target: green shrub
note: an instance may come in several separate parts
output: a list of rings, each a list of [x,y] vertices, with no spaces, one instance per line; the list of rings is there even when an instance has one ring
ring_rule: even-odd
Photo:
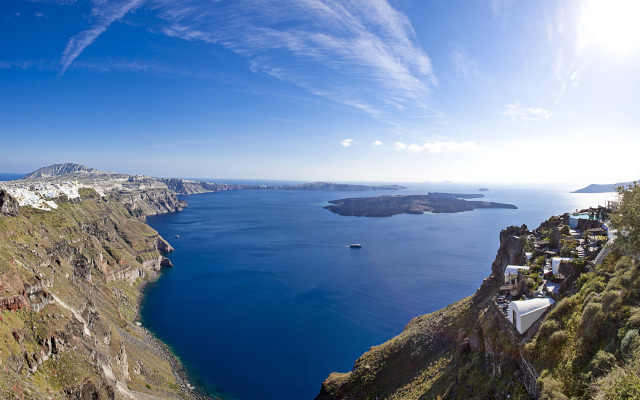
[[[589,369],[594,376],[598,376],[610,371],[615,364],[615,356],[607,351],[599,350],[592,360],[589,365]]]
[[[590,303],[601,303],[602,299],[602,295],[600,293],[594,292],[590,292],[584,299],[583,303],[583,307],[585,307]]]
[[[616,313],[620,311],[623,304],[622,291],[620,290],[616,290],[612,291],[606,291],[602,297],[602,303],[603,311],[607,314],[612,314]]]
[[[560,329],[560,324],[555,320],[551,319],[547,319],[541,326],[539,330],[538,334],[540,338],[547,338],[551,336],[552,334]]]
[[[550,376],[542,378],[538,380],[541,387],[541,400],[568,400],[568,398],[563,392],[562,383],[558,380]]]
[[[558,321],[562,320],[570,314],[575,306],[577,301],[576,296],[572,296],[564,299],[560,301],[552,311],[548,314],[548,319],[553,319]]]
[[[626,327],[632,329],[636,329],[640,328],[640,308],[634,308],[631,312],[631,314],[627,322]]]
[[[621,342],[620,348],[622,356],[626,358],[632,356],[635,351],[640,347],[640,336],[637,330],[633,329],[627,332]]]
[[[549,337],[549,344],[552,348],[556,349],[560,349],[562,345],[566,342],[567,338],[567,333],[563,330],[559,330],[555,332]]]
[[[598,303],[589,303],[584,308],[580,322],[580,329],[582,333],[582,337],[588,342],[593,342],[597,339],[601,329],[605,321],[605,316],[602,310],[602,305]]]
[[[595,386],[599,390],[595,397],[596,398],[601,398],[609,400],[627,400],[640,399],[640,377],[636,374],[624,368],[617,367],[608,374],[597,381]]]

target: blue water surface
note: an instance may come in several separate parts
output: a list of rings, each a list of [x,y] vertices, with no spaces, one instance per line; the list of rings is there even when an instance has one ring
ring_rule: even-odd
[[[401,192],[307,192],[272,190],[249,190],[185,196],[189,207],[182,212],[149,217],[148,222],[176,248],[170,255],[174,267],[163,271],[161,278],[149,286],[144,297],[141,315],[143,323],[176,352],[198,384],[211,393],[239,400],[276,399],[313,399],[319,391],[321,383],[332,371],[347,372],[362,353],[400,333],[411,318],[434,311],[473,293],[489,273],[499,245],[499,231],[507,226],[527,224],[532,229],[549,216],[604,202],[611,194],[569,194],[567,188],[534,188],[496,187],[485,193],[486,200],[516,204],[519,209],[484,209],[454,214],[397,215],[389,218],[342,217],[322,208],[330,200],[348,197],[422,193],[433,191],[476,193],[480,186],[417,185]],[[364,246],[353,250],[347,246],[357,242]]]
[[[22,173],[0,173],[0,181],[9,181],[16,180],[21,178],[26,174]]]

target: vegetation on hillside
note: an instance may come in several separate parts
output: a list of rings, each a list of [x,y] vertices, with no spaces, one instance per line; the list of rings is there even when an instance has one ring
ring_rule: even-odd
[[[162,257],[158,249],[171,247],[151,228],[142,222],[123,204],[111,198],[102,198],[92,189],[81,189],[81,201],[61,202],[56,210],[44,211],[22,206],[19,216],[0,215],[0,399],[60,399],[67,398],[118,399],[150,395],[154,398],[183,398],[184,394],[180,387],[164,348],[136,323],[140,283],[155,276]]]
[[[640,399],[640,336],[638,332],[640,325],[640,264],[637,259],[640,254],[640,186],[634,184],[618,189],[621,201],[620,207],[611,219],[611,228],[617,230],[617,238],[613,249],[602,265],[592,267],[590,272],[582,273],[576,284],[577,294],[563,298],[549,315],[532,342],[525,344],[525,354],[533,360],[541,375],[539,382],[543,399]]]

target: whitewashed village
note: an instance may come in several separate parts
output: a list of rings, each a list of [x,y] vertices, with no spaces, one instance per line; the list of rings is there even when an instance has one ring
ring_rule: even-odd
[[[513,331],[511,336],[519,338],[522,343],[532,338],[546,314],[551,310],[560,297],[575,293],[575,282],[581,273],[590,271],[605,258],[609,251],[607,244],[615,239],[615,233],[608,228],[606,220],[610,212],[618,207],[618,201],[608,201],[605,207],[592,208],[571,214],[552,217],[532,232],[514,237],[522,243],[525,254],[525,262],[521,265],[507,265],[504,269],[502,284],[493,304],[508,323],[504,324]]]
[[[6,190],[11,196],[17,200],[20,206],[29,206],[33,208],[48,211],[53,209],[57,209],[58,206],[53,199],[59,198],[63,196],[70,200],[79,198],[79,186],[77,182],[68,181],[50,182],[35,182],[31,184],[25,184],[22,180],[15,183],[11,181],[7,181],[1,183],[0,188]]]

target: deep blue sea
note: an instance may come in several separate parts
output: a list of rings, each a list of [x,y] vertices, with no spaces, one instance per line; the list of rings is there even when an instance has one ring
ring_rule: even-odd
[[[527,224],[531,230],[550,216],[604,203],[612,194],[569,194],[573,187],[537,188],[488,186],[486,200],[515,204],[519,209],[484,209],[454,214],[397,215],[389,218],[342,217],[322,208],[330,200],[348,197],[436,192],[477,193],[481,185],[466,186],[421,184],[399,192],[315,192],[250,190],[183,196],[189,205],[183,212],[149,217],[148,222],[176,248],[170,255],[174,268],[163,269],[163,276],[146,289],[141,315],[143,324],[174,350],[199,386],[220,396],[241,400],[276,399],[287,400],[314,399],[322,382],[333,371],[346,372],[351,370],[356,359],[370,348],[399,334],[412,317],[434,311],[473,293],[489,273],[499,245],[499,231],[507,226]],[[349,243],[362,243],[362,249],[349,249]]]
[[[26,174],[22,173],[0,173],[0,181],[7,181],[16,180],[21,178]]]

